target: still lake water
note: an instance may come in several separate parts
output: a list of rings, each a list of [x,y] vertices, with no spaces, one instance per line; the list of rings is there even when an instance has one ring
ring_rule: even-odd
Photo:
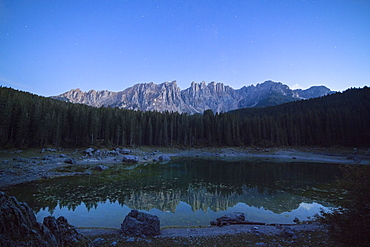
[[[332,189],[335,179],[342,175],[338,165],[330,164],[302,163],[274,163],[261,160],[253,161],[233,161],[190,159],[175,159],[165,164],[151,164],[128,168],[118,164],[105,171],[86,176],[65,177],[38,181],[16,186],[6,191],[11,195],[16,196],[18,200],[26,202],[35,212],[38,221],[42,222],[43,218],[50,215],[57,217],[65,216],[71,224],[80,227],[100,227],[119,228],[124,218],[133,208],[156,215],[161,219],[161,227],[207,226],[211,220],[231,212],[245,212],[246,220],[268,223],[292,223],[295,216],[301,220],[306,220],[319,212],[321,208],[327,209],[334,207],[338,192]],[[75,169],[71,166],[65,170]]]

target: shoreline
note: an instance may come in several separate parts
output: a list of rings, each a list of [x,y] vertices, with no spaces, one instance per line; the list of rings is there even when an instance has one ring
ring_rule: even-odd
[[[210,236],[231,235],[243,233],[246,234],[254,234],[257,228],[260,234],[264,234],[273,235],[281,234],[282,229],[288,227],[294,231],[298,232],[305,231],[312,231],[323,230],[323,225],[315,222],[308,222],[310,223],[293,224],[289,226],[258,225],[242,225],[240,224],[228,225],[220,227],[216,226],[198,227],[188,228],[190,227],[167,228],[161,229],[161,234],[154,237],[157,238],[186,237],[201,237]],[[91,227],[87,228],[81,227],[77,228],[79,232],[88,237],[102,236],[108,236],[110,235],[117,236],[121,235],[120,229],[110,228],[105,228]]]
[[[253,148],[235,147],[217,148],[213,147],[203,148],[175,148],[153,147],[141,147],[130,149],[130,155],[137,157],[137,164],[133,163],[127,164],[127,169],[132,169],[141,164],[158,162],[160,160],[159,156],[167,156],[173,159],[189,157],[203,159],[212,159],[230,161],[241,161],[246,160],[251,161],[286,162],[297,163],[301,162],[324,163],[328,163],[342,165],[370,165],[370,156],[365,156],[366,150],[355,151],[348,149],[300,148]],[[90,175],[94,172],[94,166],[101,165],[123,164],[122,159],[124,155],[120,154],[99,156],[95,155],[83,155],[83,150],[61,150],[50,152],[45,152],[42,158],[35,155],[40,155],[40,150],[8,151],[2,150],[0,158],[0,189],[15,185],[43,179],[50,179],[63,176]],[[68,172],[67,168],[72,166],[78,168],[84,169],[87,171],[78,172],[74,171]],[[67,159],[75,159],[75,163],[71,164],[64,161]]]

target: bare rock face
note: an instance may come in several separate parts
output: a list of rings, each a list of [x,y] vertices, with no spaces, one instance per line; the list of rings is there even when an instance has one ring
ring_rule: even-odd
[[[135,210],[131,210],[131,211],[125,218],[122,224],[121,225],[121,233],[128,236],[155,236],[160,234],[160,221],[158,217],[154,215],[149,214]]]
[[[59,217],[57,220],[53,217],[46,217],[43,224],[37,222],[34,214],[31,208],[25,203],[20,202],[14,197],[9,196],[0,191],[0,246],[19,246],[36,247],[51,246],[55,247],[62,246],[91,246],[91,243],[89,239],[78,233],[74,227],[68,224],[67,220],[63,217]]]
[[[301,99],[305,99],[323,96],[332,93],[326,86],[317,86],[304,90],[299,89],[293,90],[286,85],[279,82],[267,81],[260,84],[240,88],[236,90],[222,83],[212,82],[208,84],[204,82],[199,83],[193,82],[189,88],[182,90],[178,87],[176,81],[159,84],[147,83],[137,84],[120,92],[100,91],[91,90],[88,92],[83,92],[79,89],[75,89],[60,95],[53,98],[69,102],[86,104],[92,106],[99,107],[104,106],[117,107],[127,109],[145,111],[163,111],[186,113],[202,113],[206,110],[210,109],[214,112],[225,112],[241,108],[250,107],[260,107],[274,105]]]

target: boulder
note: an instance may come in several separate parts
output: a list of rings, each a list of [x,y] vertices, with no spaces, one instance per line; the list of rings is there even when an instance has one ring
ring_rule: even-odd
[[[90,240],[77,232],[74,227],[68,224],[67,220],[63,217],[59,217],[56,221],[54,217],[46,217],[43,224],[37,222],[34,214],[31,208],[25,203],[20,202],[14,197],[9,196],[3,192],[0,191],[0,246],[27,246],[34,247],[59,246],[92,246]]]
[[[161,155],[158,157],[160,161],[170,161],[171,160],[169,156],[167,155]]]
[[[125,154],[130,154],[132,151],[128,149],[122,149],[116,148],[116,150],[115,151],[122,154],[127,155]]]
[[[122,161],[126,163],[137,163],[139,162],[139,158],[137,156],[131,155],[127,155],[123,156],[123,157]]]
[[[55,238],[57,242],[58,246],[91,246],[91,241],[78,232],[74,226],[70,225],[66,219],[62,216],[61,216],[57,219],[56,220],[54,216],[49,216],[44,218],[43,226],[44,225],[45,225],[55,237]]]
[[[158,217],[154,215],[149,214],[142,212],[137,211],[139,210],[131,210],[131,211],[125,218],[122,224],[121,225],[121,233],[128,236],[155,236],[160,234],[160,221]]]
[[[97,165],[95,168],[95,170],[99,171],[103,171],[109,169],[107,166],[103,165]]]
[[[72,158],[69,158],[65,160],[64,159],[64,163],[72,164],[76,164],[77,163],[76,159]]]
[[[89,148],[83,151],[84,153],[89,155],[92,156],[94,151],[96,151],[92,148]]]
[[[106,151],[98,149],[98,151],[97,149],[94,153],[95,156],[100,156],[105,155]]]
[[[217,219],[210,222],[211,225],[215,225],[220,226],[234,224],[242,224],[246,223],[244,213],[236,212],[228,214],[227,214],[218,218]]]

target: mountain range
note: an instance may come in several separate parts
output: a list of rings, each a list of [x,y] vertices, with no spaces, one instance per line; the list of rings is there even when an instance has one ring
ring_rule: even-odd
[[[226,112],[237,109],[255,107],[260,107],[271,106],[297,100],[314,98],[333,93],[330,89],[324,86],[314,86],[304,90],[300,89],[292,90],[286,85],[279,82],[268,81],[255,85],[245,86],[239,89],[235,89],[222,83],[210,82],[209,84],[192,82],[189,88],[182,90],[178,87],[175,81],[158,84],[150,83],[143,83],[137,84],[122,91],[114,92],[105,90],[101,91],[91,90],[85,93],[79,89],[74,89],[52,98],[73,103],[85,104],[96,107],[116,107],[120,108],[144,111],[157,111],[162,112],[167,111],[193,114],[196,113],[203,113],[203,111],[210,109],[214,112]]]

